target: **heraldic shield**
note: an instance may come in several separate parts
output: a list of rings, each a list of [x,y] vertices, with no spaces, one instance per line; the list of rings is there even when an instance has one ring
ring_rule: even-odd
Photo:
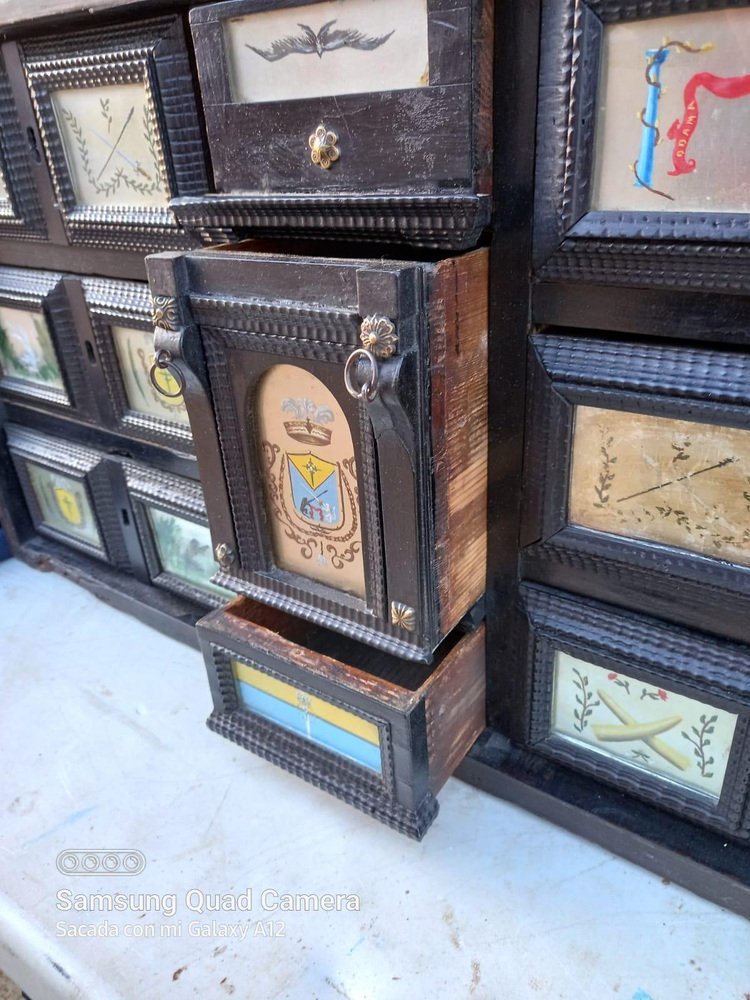
[[[304,454],[294,454],[287,452],[288,468],[292,496],[295,513],[306,523],[334,529],[340,528],[343,523],[343,509],[339,466],[315,455],[311,452]]]

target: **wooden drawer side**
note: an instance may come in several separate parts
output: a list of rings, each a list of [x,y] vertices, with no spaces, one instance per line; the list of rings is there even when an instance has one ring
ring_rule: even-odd
[[[481,250],[464,256],[443,261],[436,267],[430,299],[433,472],[435,488],[436,580],[439,589],[440,633],[447,635],[464,614],[484,594],[486,577],[487,449],[487,417],[488,251]]]
[[[436,794],[455,770],[486,725],[485,700],[485,627],[483,624],[478,630],[465,638],[446,659],[436,673],[425,702],[427,738],[431,792]]]

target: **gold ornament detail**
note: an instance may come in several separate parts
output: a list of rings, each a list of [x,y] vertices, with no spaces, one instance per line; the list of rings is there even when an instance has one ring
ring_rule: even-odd
[[[170,331],[176,330],[178,326],[178,312],[176,299],[172,297],[160,295],[154,295],[152,298],[152,321],[154,327]]]
[[[234,551],[228,543],[222,542],[215,547],[214,555],[221,568],[226,570],[234,563],[236,556]]]
[[[395,333],[395,326],[387,317],[374,315],[364,318],[360,328],[360,339],[365,349],[383,360],[395,355],[397,349],[398,339]]]
[[[392,624],[412,633],[416,631],[416,610],[400,602],[391,602],[391,618]]]
[[[327,171],[333,162],[337,161],[340,157],[340,151],[337,147],[338,137],[336,133],[328,130],[322,123],[308,139],[312,163]]]

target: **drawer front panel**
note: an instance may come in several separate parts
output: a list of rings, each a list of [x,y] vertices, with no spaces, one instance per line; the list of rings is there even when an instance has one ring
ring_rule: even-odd
[[[550,589],[524,583],[522,590],[529,623],[529,673],[532,691],[528,738],[534,749],[680,815],[744,840],[750,838],[748,787],[750,771],[750,647],[737,645]]]
[[[130,568],[130,561],[121,526],[120,512],[116,505],[106,457],[103,453],[13,425],[6,425],[9,448],[34,525],[40,533],[79,550],[90,556],[122,568]]]
[[[152,467],[126,461],[122,465],[128,494],[150,582],[180,595],[204,607],[216,607],[230,599],[233,593],[211,582],[219,567],[215,561],[202,490],[199,483],[171,475]]]
[[[581,338],[565,331],[549,332],[533,337],[526,465],[527,496],[522,537],[524,574],[528,577],[618,603],[683,624],[746,641],[750,586],[750,392],[750,360],[745,354],[712,349]]]

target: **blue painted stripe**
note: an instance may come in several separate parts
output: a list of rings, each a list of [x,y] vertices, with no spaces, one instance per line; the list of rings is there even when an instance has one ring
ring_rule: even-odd
[[[259,715],[311,741],[378,773],[382,771],[380,748],[330,723],[238,680],[237,685],[240,696],[244,704]]]

